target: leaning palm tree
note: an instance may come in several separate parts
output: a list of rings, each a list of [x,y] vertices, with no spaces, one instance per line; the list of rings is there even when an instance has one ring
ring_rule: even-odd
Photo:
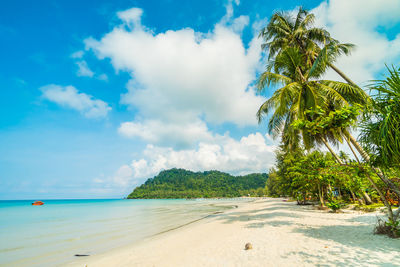
[[[270,21],[267,26],[260,31],[259,37],[263,39],[262,49],[268,51],[268,59],[270,60],[279,55],[282,51],[288,47],[298,47],[303,54],[306,55],[306,61],[305,63],[308,67],[324,65],[331,68],[336,72],[348,83],[354,86],[356,84],[333,64],[337,57],[343,54],[348,55],[354,47],[354,44],[345,43],[343,44],[331,37],[329,32],[322,28],[314,27],[315,15],[300,7],[296,17],[292,17],[290,13],[286,12],[277,12],[272,16]]]
[[[258,89],[261,93],[268,86],[284,85],[278,89],[266,102],[262,104],[257,113],[259,122],[267,115],[273,111],[268,123],[268,129],[271,134],[275,136],[280,133],[288,143],[299,140],[300,134],[304,144],[307,148],[312,147],[314,143],[324,143],[339,163],[343,163],[340,159],[333,151],[329,145],[327,139],[331,141],[337,140],[334,134],[316,135],[309,135],[308,133],[296,130],[292,124],[297,120],[312,120],[314,115],[307,113],[307,110],[336,108],[353,103],[365,103],[366,97],[365,92],[358,88],[345,83],[335,81],[319,80],[325,70],[323,66],[311,68],[304,65],[307,56],[302,53],[298,47],[289,47],[280,52],[270,63],[266,71],[262,73],[258,81]]]
[[[354,46],[351,44],[342,44],[330,36],[329,32],[321,28],[312,27],[314,22],[315,16],[300,7],[296,17],[292,17],[289,13],[282,12],[278,12],[273,15],[268,25],[262,29],[259,36],[264,39],[264,43],[261,48],[268,50],[269,54],[269,62],[264,76],[268,75],[274,67],[276,60],[286,49],[290,48],[297,47],[303,56],[303,67],[308,69],[308,77],[320,76],[329,66],[333,69],[351,86],[346,88],[350,90],[345,93],[343,84],[340,84],[343,95],[348,97],[353,95],[355,88],[361,89],[333,64],[337,57],[343,54],[348,55]],[[348,128],[342,128],[343,137],[351,143],[366,162],[370,163],[370,157],[368,154],[351,134]],[[396,194],[400,196],[400,189],[389,180],[379,168],[374,168],[376,173],[384,183],[388,185]],[[297,132],[293,130],[289,131],[290,127],[285,122],[285,139],[289,140],[293,140]],[[293,120],[292,115],[288,115],[288,119]],[[304,135],[303,141],[307,141],[307,136]],[[335,142],[337,138],[331,138],[331,141]],[[335,153],[326,145],[333,155]],[[335,158],[340,162],[339,158],[336,154]],[[326,139],[322,138],[321,141],[325,143]],[[279,119],[274,121],[279,124],[280,116]],[[337,86],[331,83],[331,87]]]
[[[347,136],[349,132],[346,127],[331,128],[327,131],[310,133],[309,131],[296,129],[295,122],[301,120],[310,122],[319,119],[323,116],[327,116],[331,112],[353,104],[366,104],[368,97],[365,92],[359,88],[348,84],[334,81],[322,80],[318,80],[325,70],[324,65],[320,66],[308,68],[304,65],[304,60],[306,56],[296,47],[289,47],[277,55],[273,61],[270,61],[270,68],[273,68],[274,72],[265,71],[260,77],[258,84],[258,88],[261,92],[266,86],[272,85],[283,84],[284,86],[276,91],[259,109],[257,115],[260,122],[265,115],[274,110],[273,114],[269,121],[268,128],[270,132],[275,136],[281,132],[284,145],[294,146],[299,140],[300,133],[306,148],[310,148],[317,144],[324,144],[339,164],[344,164],[342,160],[334,151],[329,144],[328,140],[334,143],[338,141],[342,141],[342,136]],[[369,199],[367,193],[363,192],[365,199]],[[310,110],[320,110],[320,112],[311,113]]]

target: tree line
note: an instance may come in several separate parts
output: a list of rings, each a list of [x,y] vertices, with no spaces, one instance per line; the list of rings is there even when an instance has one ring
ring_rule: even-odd
[[[158,175],[153,178],[148,179],[145,183],[140,186],[135,188],[128,198],[135,199],[156,199],[205,198],[228,197],[253,196],[264,196],[266,183],[268,175],[264,173],[257,173],[240,176],[234,176],[223,172],[217,171],[193,172],[188,170],[175,168],[169,170],[161,171]]]

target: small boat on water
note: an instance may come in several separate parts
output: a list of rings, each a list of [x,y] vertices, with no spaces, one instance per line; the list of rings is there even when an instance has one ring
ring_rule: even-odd
[[[31,204],[33,205],[42,205],[45,203],[41,201],[36,201]]]

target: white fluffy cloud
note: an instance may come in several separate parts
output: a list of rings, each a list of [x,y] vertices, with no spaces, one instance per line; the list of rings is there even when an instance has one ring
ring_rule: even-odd
[[[129,185],[137,181],[157,175],[163,169],[182,168],[198,171],[216,169],[235,174],[245,174],[253,172],[265,172],[273,163],[275,146],[270,144],[269,138],[259,133],[250,134],[238,140],[231,138],[228,133],[220,135],[209,130],[207,123],[218,124],[230,122],[240,126],[253,125],[257,123],[255,113],[264,99],[260,96],[256,96],[251,85],[256,77],[256,72],[259,67],[261,53],[259,40],[255,37],[246,47],[241,38],[241,32],[249,23],[249,16],[233,17],[233,4],[239,1],[230,1],[226,7],[227,13],[210,33],[200,33],[188,28],[155,34],[140,23],[143,10],[135,8],[117,13],[122,23],[97,41],[91,38],[86,40],[87,49],[94,51],[99,59],[109,58],[117,71],[128,71],[132,78],[127,84],[127,92],[121,96],[121,103],[132,106],[138,112],[134,120],[121,123],[118,131],[123,136],[144,139],[148,144],[142,155],[127,165],[123,165],[113,177],[114,184]]]
[[[123,24],[116,27],[99,40],[86,39],[87,48],[93,50],[100,59],[109,58],[116,70],[131,72],[132,78],[127,86],[128,92],[122,96],[121,103],[133,106],[138,111],[138,115],[134,121],[121,124],[119,132],[127,136],[138,136],[158,144],[165,144],[169,142],[171,146],[177,146],[181,143],[190,141],[187,135],[199,133],[198,141],[208,137],[207,123],[218,123],[231,122],[240,126],[256,124],[255,112],[264,99],[255,95],[250,85],[255,79],[255,74],[260,58],[260,42],[256,37],[246,49],[239,33],[248,22],[248,17],[244,16],[230,20],[231,15],[224,17],[225,22],[217,24],[211,33],[200,33],[188,28],[155,34],[141,24],[142,9],[134,8],[117,13]]]
[[[61,106],[76,110],[83,114],[86,118],[102,118],[106,117],[111,108],[107,103],[103,101],[98,99],[94,99],[93,96],[84,93],[80,93],[75,87],[71,86],[62,86],[53,84],[49,84],[51,85],[44,86],[39,89],[43,92],[42,97]]]
[[[172,124],[166,124],[159,120],[148,120],[144,123],[138,122],[128,122],[122,123],[118,131],[122,135],[128,137],[139,137],[148,142],[154,144],[159,144],[165,146],[170,146],[172,143],[175,147],[182,148],[188,147],[192,144],[202,141],[211,141],[213,138],[212,134],[208,131],[207,125],[203,121],[199,120],[189,123],[180,124],[176,123]],[[177,138],[176,133],[179,133],[179,138]]]
[[[160,147],[148,145],[143,153],[144,157],[140,159],[133,160],[129,166],[130,172],[127,168],[128,165],[123,165],[124,173],[128,173],[126,180],[150,178],[158,174],[161,170],[173,168],[182,168],[195,171],[216,170],[225,171],[234,174],[246,174],[254,172],[265,172],[274,164],[274,151],[276,147],[267,143],[268,138],[259,133],[255,133],[242,138],[238,141],[233,139],[228,136],[220,136],[217,142],[200,143],[195,149],[181,150],[178,151],[171,148]]]
[[[336,65],[353,80],[358,83],[364,84],[373,79],[382,71],[385,63],[389,64],[397,64],[400,59],[400,34],[390,39],[386,33],[388,29],[400,22],[400,1],[396,0],[334,0],[330,0],[322,3],[312,11],[317,17],[316,23],[320,26],[326,27],[333,37],[344,43],[353,43],[357,45],[356,50],[348,57],[343,56],[338,61]],[[327,75],[328,78],[339,79],[338,75],[330,71]]]

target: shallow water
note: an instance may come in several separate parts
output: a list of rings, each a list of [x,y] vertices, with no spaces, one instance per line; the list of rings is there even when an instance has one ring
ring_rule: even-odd
[[[145,238],[196,220],[218,211],[229,208],[230,200],[47,200],[43,206],[31,206],[32,201],[24,200],[16,201],[0,201],[0,266],[52,266],[68,262],[76,259],[75,254],[87,254],[92,255],[109,249],[139,241]]]

